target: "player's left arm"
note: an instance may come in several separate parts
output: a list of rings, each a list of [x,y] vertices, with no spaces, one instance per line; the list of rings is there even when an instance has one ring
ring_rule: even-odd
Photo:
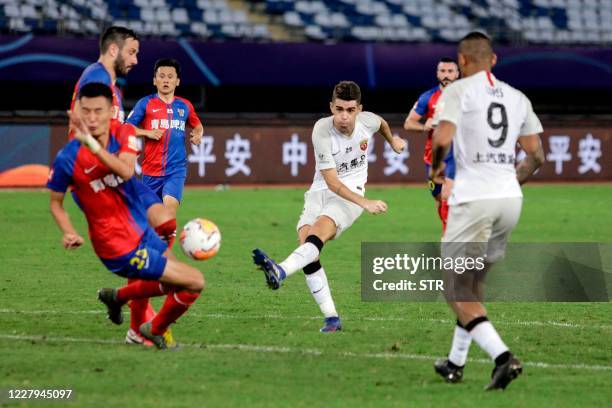
[[[518,141],[521,147],[525,151],[526,156],[518,165],[516,169],[517,177],[520,184],[524,184],[527,180],[545,161],[545,157],[541,141],[539,134],[544,131],[539,119],[533,110],[532,104],[526,96],[522,95],[524,101],[526,106],[526,116],[520,130]]]
[[[396,153],[400,153],[407,147],[407,142],[403,139],[397,136],[393,136],[390,126],[386,120],[381,117],[380,120],[380,127],[378,131],[385,139]]]
[[[199,145],[203,136],[204,130],[202,123],[198,117],[192,104],[188,101],[186,101],[189,111],[188,119],[188,123],[192,128],[190,135],[191,136],[190,141],[192,144]]]
[[[539,134],[534,134],[530,135],[526,135],[518,137],[518,142],[526,154],[525,158],[519,163],[516,169],[517,177],[518,180],[521,185],[525,183],[530,176],[544,163],[545,157]]]

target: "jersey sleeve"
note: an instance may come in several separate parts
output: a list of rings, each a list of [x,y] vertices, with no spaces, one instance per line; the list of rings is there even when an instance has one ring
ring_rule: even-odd
[[[382,121],[381,117],[371,112],[361,112],[358,117],[361,122],[367,129],[373,133],[375,133],[379,131]]]
[[[63,148],[57,155],[51,168],[46,186],[50,190],[61,193],[65,193],[72,182],[72,175],[73,165],[65,153]]]
[[[312,135],[312,139],[314,150],[316,166],[316,170],[323,170],[332,168],[336,168],[335,163],[332,153],[332,148],[331,135],[328,128],[327,130],[325,124],[325,119],[321,119],[314,126]]]
[[[442,121],[447,121],[459,126],[462,113],[461,89],[457,83],[448,86],[442,93],[436,105],[436,107],[433,121],[433,125],[436,126]]]
[[[414,111],[415,112],[421,116],[424,116],[427,112],[429,100],[429,92],[424,92],[426,93],[421,94],[416,103],[413,109]]]
[[[120,146],[119,153],[129,153],[137,155],[140,153],[140,150],[136,136],[136,130],[132,124],[127,123],[120,126],[117,136]]]
[[[520,136],[536,134],[543,132],[543,128],[541,123],[539,119],[533,110],[532,105],[530,101],[527,97],[523,95],[524,100],[526,104],[527,110],[526,118],[521,127],[520,133],[519,134]]]
[[[197,127],[197,126],[201,125],[201,122],[197,115],[195,110],[193,106],[190,101],[185,101],[189,110],[188,120],[187,121],[190,127],[193,128]]]
[[[135,126],[139,127],[144,119],[146,112],[146,106],[148,102],[148,98],[141,98],[136,104],[128,116],[126,122]]]

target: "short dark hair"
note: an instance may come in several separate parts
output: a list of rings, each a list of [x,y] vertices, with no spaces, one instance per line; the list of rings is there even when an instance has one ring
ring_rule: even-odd
[[[181,70],[181,66],[179,62],[175,59],[169,58],[161,58],[163,59],[159,59],[155,62],[154,69],[154,76],[156,75],[158,68],[163,67],[171,67],[175,68],[178,77],[180,78]]]
[[[111,105],[113,100],[113,95],[112,91],[109,86],[103,83],[95,82],[84,84],[84,86],[79,90],[78,97],[79,100],[84,97],[91,98],[99,97],[101,96],[108,100]]]
[[[483,61],[489,59],[493,53],[492,42],[491,38],[482,32],[474,31],[469,33],[460,40],[458,48],[458,52],[462,54],[467,58],[474,61]]]
[[[361,92],[360,88],[358,84],[352,81],[340,81],[334,88],[332,99],[333,102],[336,99],[340,99],[346,101],[356,100],[359,105],[361,102]]]
[[[124,43],[128,38],[132,38],[139,41],[138,35],[132,30],[125,27],[117,26],[109,26],[103,33],[100,38],[99,45],[101,55],[107,51],[111,44],[116,44],[119,48],[123,47]]]
[[[445,57],[440,58],[438,62],[439,63],[453,63],[458,66],[457,60],[453,58],[448,56],[443,56]]]

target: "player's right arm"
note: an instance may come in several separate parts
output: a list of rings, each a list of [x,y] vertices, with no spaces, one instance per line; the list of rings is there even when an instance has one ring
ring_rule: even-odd
[[[404,129],[408,131],[412,131],[425,133],[429,132],[432,128],[432,118],[429,118],[424,124],[420,122],[426,113],[428,108],[428,94],[424,92],[419,98],[411,110],[404,123]]]
[[[76,231],[72,225],[63,204],[65,193],[51,191],[50,200],[50,211],[55,221],[63,234],[62,241],[63,246],[67,249],[75,249],[79,247],[83,244],[84,240]]]
[[[517,177],[520,184],[524,184],[527,180],[545,161],[545,157],[539,133],[543,131],[542,125],[534,111],[530,102],[524,95],[527,107],[527,115],[522,127],[518,141],[526,156],[518,165],[516,169]]]
[[[50,189],[51,193],[50,198],[50,211],[53,217],[63,234],[62,241],[63,246],[68,249],[72,249],[77,248],[83,244],[84,240],[76,231],[72,225],[63,204],[65,193],[72,182],[71,174],[73,165],[67,157],[70,154],[65,152],[66,148],[59,153],[54,163],[46,186]]]
[[[327,185],[329,190],[341,197],[358,205],[371,214],[378,214],[386,212],[388,207],[384,201],[378,200],[370,200],[350,190],[339,178],[335,167],[333,168],[325,169],[320,171]]]
[[[315,124],[313,131],[312,138],[315,153],[316,169],[320,171],[327,185],[329,190],[341,197],[358,205],[367,211],[372,214],[378,214],[387,210],[387,205],[383,201],[377,200],[370,200],[350,190],[340,179],[337,172],[335,161],[332,154],[331,137],[328,129],[326,129],[322,119]]]
[[[135,130],[135,135],[139,137],[146,137],[155,140],[159,140],[162,136],[165,130],[157,129],[148,130],[140,127],[141,126],[146,114],[146,105],[150,99],[147,97],[140,99],[136,104],[128,116],[125,122],[134,126]]]

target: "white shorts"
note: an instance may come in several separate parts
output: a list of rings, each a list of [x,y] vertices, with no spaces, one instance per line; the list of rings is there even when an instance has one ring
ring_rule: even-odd
[[[328,190],[322,190],[318,191],[307,191],[304,195],[304,207],[297,225],[297,230],[306,225],[313,225],[320,216],[326,216],[333,220],[336,226],[336,233],[333,239],[337,238],[347,229],[348,229],[363,212],[363,208],[347,200],[342,198]]]
[[[446,230],[442,238],[443,257],[469,256],[471,257],[486,256],[485,262],[493,263],[503,258],[509,237],[519,220],[522,204],[522,197],[512,197],[514,198],[489,199],[474,201],[450,206]]]

